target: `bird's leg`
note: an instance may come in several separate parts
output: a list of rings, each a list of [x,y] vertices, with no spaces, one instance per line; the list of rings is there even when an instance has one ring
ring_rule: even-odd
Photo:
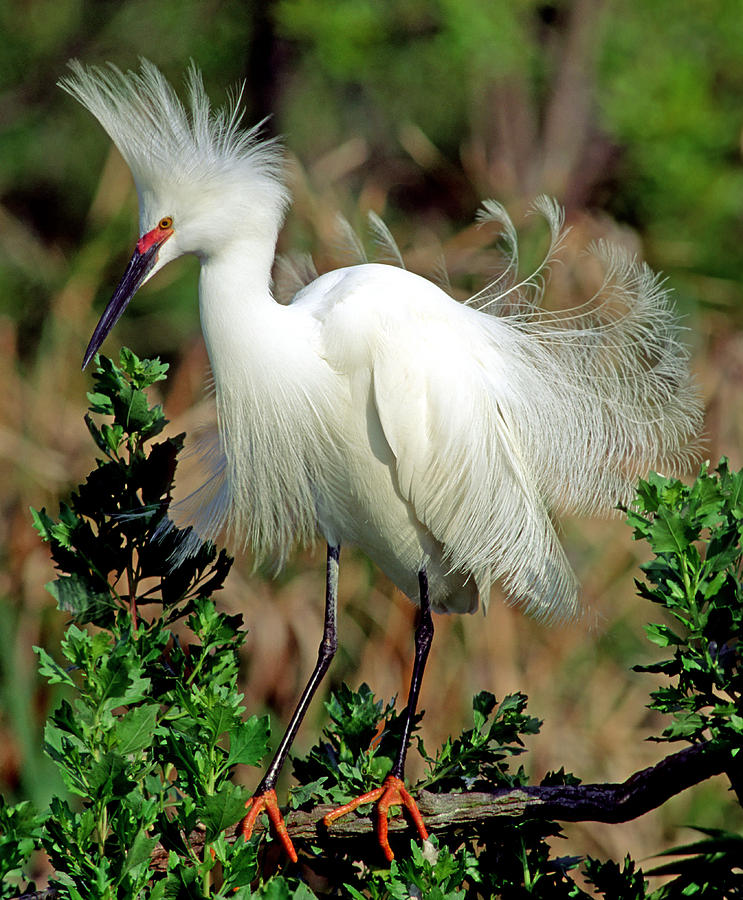
[[[415,716],[425,667],[432,642],[434,631],[428,591],[428,579],[424,568],[419,574],[420,596],[420,611],[415,633],[415,657],[403,727],[403,735],[401,745],[390,775],[402,779],[413,720]]]
[[[275,785],[290,748],[313,696],[334,657],[337,647],[337,601],[338,569],[340,546],[328,546],[325,611],[323,636],[318,652],[318,660],[298,703],[273,759],[251,800],[246,805],[248,812],[238,827],[238,831],[248,841],[260,811],[265,810],[276,834],[293,863],[297,861],[297,855],[278,807]]]
[[[383,785],[328,813],[323,820],[326,828],[336,819],[363,804],[377,802],[376,819],[378,841],[387,859],[390,863],[394,858],[388,839],[388,811],[391,806],[402,806],[407,809],[422,839],[428,839],[428,833],[417,805],[405,787],[403,780],[406,756],[413,722],[415,715],[425,666],[432,642],[434,630],[431,614],[426,570],[422,569],[419,573],[420,599],[420,613],[415,633],[415,657],[407,705],[404,715],[402,742],[392,768]]]

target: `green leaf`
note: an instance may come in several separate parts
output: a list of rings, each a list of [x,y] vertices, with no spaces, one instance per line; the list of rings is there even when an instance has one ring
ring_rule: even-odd
[[[647,624],[645,628],[646,635],[651,642],[659,646],[664,647],[671,645],[680,645],[684,644],[684,640],[676,634],[667,626],[659,624]]]
[[[108,449],[113,453],[117,452],[124,438],[124,430],[122,426],[117,424],[111,425],[104,423],[101,427],[101,434]]]
[[[39,671],[42,676],[48,679],[51,684],[64,684],[74,687],[75,683],[69,673],[55,662],[45,649],[34,645],[33,649],[39,658]]]
[[[159,358],[141,360],[130,348],[122,347],[120,351],[120,365],[123,372],[129,376],[139,389],[146,388],[157,382],[166,379],[170,364],[161,362]]]
[[[481,691],[474,697],[472,705],[473,709],[473,717],[476,730],[481,730],[495,707],[496,699],[492,693],[487,691]]]
[[[108,752],[99,759],[92,762],[87,773],[87,780],[91,793],[103,796],[114,796],[126,794],[132,788],[132,781],[128,776],[129,768],[126,761],[122,755],[116,752]]]
[[[115,739],[118,743],[117,750],[123,755],[140,752],[152,744],[159,706],[154,704],[136,707],[118,718],[114,733]]]
[[[234,723],[236,718],[236,712],[231,704],[212,700],[213,705],[203,710],[203,715],[204,737],[205,741],[215,742],[225,733],[230,730]]]
[[[292,883],[283,876],[276,876],[262,885],[252,896],[261,900],[317,900],[317,896],[312,891],[304,882]]]
[[[44,586],[55,600],[60,611],[68,612],[77,618],[91,618],[90,613],[109,606],[111,602],[110,596],[99,591],[95,591],[88,580],[77,574],[62,575]]]
[[[246,802],[250,799],[250,793],[246,788],[226,782],[216,793],[203,798],[199,810],[199,815],[206,829],[205,841],[210,842],[227,828],[244,818]]]
[[[32,516],[33,526],[39,534],[43,540],[47,542],[51,540],[52,536],[52,530],[55,524],[53,520],[48,516],[44,507],[38,512],[34,507],[30,507],[30,511]]]
[[[684,518],[679,514],[665,508],[660,508],[651,531],[651,546],[656,553],[673,553],[682,554],[692,541],[696,538],[697,530]]]
[[[96,693],[100,710],[110,710],[116,707],[138,702],[146,697],[150,681],[140,678],[135,672],[130,675],[123,661],[117,658],[111,658],[96,674],[95,681]]]
[[[87,398],[92,412],[107,415],[113,415],[113,405],[110,396],[106,393],[97,391],[87,392]]]
[[[260,717],[253,715],[244,724],[229,731],[230,743],[227,761],[228,766],[239,764],[258,766],[267,751],[270,732],[270,721],[267,715]]]
[[[124,864],[122,868],[122,875],[126,874],[144,863],[149,863],[153,852],[159,840],[159,834],[149,835],[142,829],[140,829],[127,850]]]

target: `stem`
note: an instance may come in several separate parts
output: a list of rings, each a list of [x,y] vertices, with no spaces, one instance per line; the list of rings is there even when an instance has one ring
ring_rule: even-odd
[[[136,638],[137,630],[137,617],[136,594],[136,588],[138,579],[133,570],[131,562],[127,567],[126,571],[129,596],[129,601],[128,605],[132,622],[132,635]]]
[[[698,583],[698,579],[695,580],[694,590],[692,588],[691,579],[689,573],[688,557],[682,555],[680,558],[681,564],[681,572],[683,580],[684,588],[691,612],[695,630],[699,630],[699,612],[696,600],[696,594]]]
[[[533,885],[533,884],[527,858],[526,849],[522,838],[521,845],[521,859],[524,882],[524,887],[528,892]]]
[[[186,685],[191,685],[194,680],[196,676],[199,672],[207,656],[202,647],[202,652],[198,660],[194,666],[190,674],[186,680]]]
[[[98,816],[97,826],[98,838],[98,849],[100,858],[104,858],[105,844],[107,833],[107,812],[105,803],[103,803]]]

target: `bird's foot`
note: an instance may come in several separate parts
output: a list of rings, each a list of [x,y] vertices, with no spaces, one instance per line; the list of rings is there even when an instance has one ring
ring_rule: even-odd
[[[323,817],[324,826],[329,827],[332,822],[363,804],[376,803],[376,826],[378,841],[388,862],[392,862],[394,856],[388,840],[388,814],[390,806],[400,806],[407,809],[422,839],[427,841],[428,833],[417,805],[400,778],[390,774],[385,780],[382,786],[371,791],[332,811]]]
[[[288,833],[286,825],[279,808],[275,789],[270,789],[254,796],[246,803],[247,813],[238,826],[237,830],[247,842],[250,838],[258,816],[262,811],[266,812],[276,837],[281,843],[286,853],[295,864],[298,859],[297,854]]]

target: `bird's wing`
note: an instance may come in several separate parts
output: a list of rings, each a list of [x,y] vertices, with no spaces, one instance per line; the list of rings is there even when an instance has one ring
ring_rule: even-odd
[[[389,340],[374,356],[372,379],[373,398],[383,431],[395,458],[400,493],[410,502],[418,518],[444,547],[445,561],[452,569],[474,577],[485,603],[493,580],[500,579],[510,596],[538,616],[558,618],[575,614],[577,583],[555,532],[536,480],[525,464],[515,428],[509,423],[508,404],[499,402],[495,380],[478,359],[477,348],[463,340],[459,349],[450,323],[425,321],[425,341],[415,341],[415,353],[400,340]]]

